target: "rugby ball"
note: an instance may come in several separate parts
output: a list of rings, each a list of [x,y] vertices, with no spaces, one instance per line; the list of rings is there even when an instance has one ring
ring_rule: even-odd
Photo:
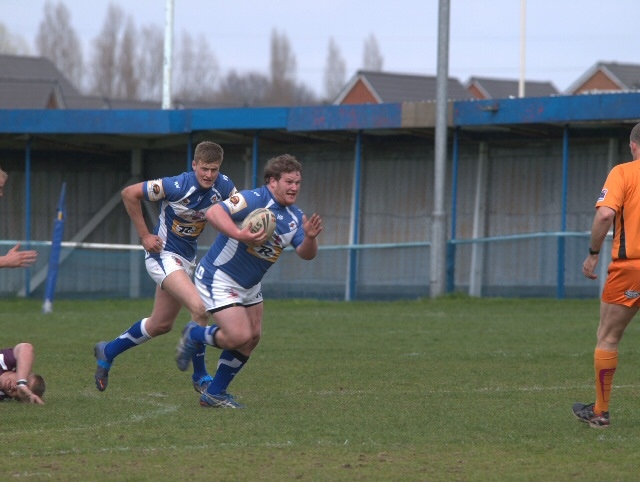
[[[241,224],[242,229],[251,224],[250,232],[255,233],[264,227],[267,234],[267,239],[271,238],[276,228],[276,218],[274,213],[270,210],[266,208],[258,208],[248,214]]]

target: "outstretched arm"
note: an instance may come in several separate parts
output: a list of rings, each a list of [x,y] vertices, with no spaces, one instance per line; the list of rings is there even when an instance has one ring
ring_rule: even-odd
[[[27,267],[31,266],[35,261],[37,257],[37,251],[33,250],[29,250],[19,251],[20,245],[19,243],[10,249],[6,255],[0,257],[0,268],[9,267],[7,268]]]

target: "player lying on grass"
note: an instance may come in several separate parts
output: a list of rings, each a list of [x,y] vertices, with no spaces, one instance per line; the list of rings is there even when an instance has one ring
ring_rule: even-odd
[[[43,377],[31,372],[35,356],[33,346],[29,343],[20,343],[12,348],[6,348],[0,349],[0,401],[12,399],[35,404],[44,404],[42,397],[45,391],[45,383]]]
[[[208,312],[212,314],[215,324],[204,327],[190,321],[185,327],[175,355],[179,370],[186,370],[201,345],[206,344],[222,349],[215,376],[200,398],[201,407],[243,408],[226,389],[247,361],[260,340],[263,314],[263,298],[261,288],[261,280],[267,271],[279,258],[284,248],[291,244],[300,258],[308,261],[316,257],[318,247],[316,238],[323,229],[321,217],[314,213],[309,219],[294,205],[300,190],[302,165],[295,157],[287,154],[268,160],[264,172],[265,186],[252,190],[245,190],[214,206],[207,213],[206,218],[220,234],[196,268],[195,283]],[[259,208],[268,208],[276,215],[276,231],[259,245],[242,240],[243,231],[239,227],[247,215]]]

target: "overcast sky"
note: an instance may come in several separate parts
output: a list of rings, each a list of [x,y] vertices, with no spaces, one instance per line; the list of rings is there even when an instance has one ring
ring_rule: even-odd
[[[267,74],[269,66],[269,42],[273,28],[288,38],[297,62],[297,78],[318,94],[324,94],[323,77],[330,37],[335,40],[346,63],[348,81],[362,65],[364,42],[371,33],[375,35],[384,61],[383,70],[390,72],[437,75],[438,0],[174,0],[174,30],[176,38],[185,30],[195,36],[205,34],[223,73],[233,69],[240,72],[255,71]],[[640,55],[636,47],[638,0],[527,0],[526,4],[525,77],[530,80],[550,81],[562,92],[597,62],[640,63]],[[464,83],[472,76],[518,80],[520,75],[521,61],[521,0],[450,0],[449,74]],[[46,0],[0,0],[0,20],[12,33],[21,35],[30,45],[35,56],[35,40]],[[81,39],[87,57],[91,51],[92,41],[101,29],[109,2],[101,0],[62,0],[71,12],[72,25]],[[164,28],[166,0],[110,0],[133,18],[136,27],[154,24]]]

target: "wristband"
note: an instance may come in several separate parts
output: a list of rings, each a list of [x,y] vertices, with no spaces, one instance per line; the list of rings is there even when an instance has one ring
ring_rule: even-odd
[[[600,250],[593,250],[590,246],[589,249],[589,255],[595,255],[599,254]]]
[[[16,385],[19,386],[27,386],[28,384],[27,380],[25,379],[21,379],[17,381]]]

